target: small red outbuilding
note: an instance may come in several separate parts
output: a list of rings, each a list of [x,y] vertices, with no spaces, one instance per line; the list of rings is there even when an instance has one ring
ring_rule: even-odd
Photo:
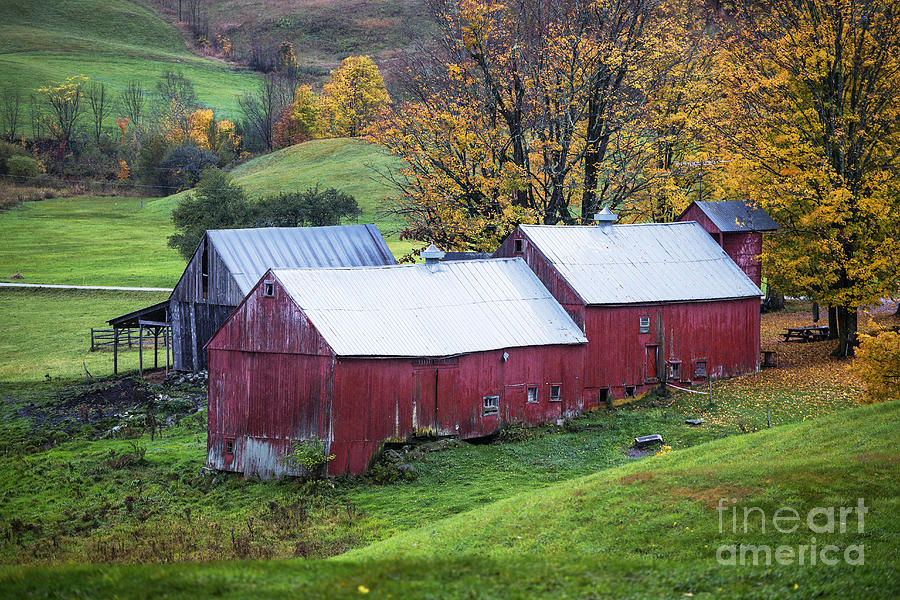
[[[758,371],[760,347],[760,290],[696,222],[655,224],[613,225],[616,216],[605,209],[598,226],[553,226],[521,225],[502,244],[495,257],[522,257],[585,333],[588,340],[583,381],[585,406],[627,401],[666,381],[678,385]]]
[[[380,267],[268,271],[209,342],[209,413],[208,464],[213,468],[269,477],[291,473],[279,460],[292,441],[319,437],[335,457],[328,467],[329,474],[363,473],[383,442],[425,433],[473,438],[489,434],[508,422],[540,423],[581,411],[584,334],[520,258]]]

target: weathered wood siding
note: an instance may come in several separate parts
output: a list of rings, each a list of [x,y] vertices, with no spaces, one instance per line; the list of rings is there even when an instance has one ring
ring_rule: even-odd
[[[758,298],[736,300],[648,305],[634,305],[614,307],[592,306],[587,308],[586,314],[588,346],[585,361],[585,387],[594,390],[608,389],[611,399],[624,400],[626,387],[634,387],[637,395],[656,387],[662,378],[668,379],[667,362],[680,360],[680,377],[670,381],[677,385],[706,382],[707,377],[695,377],[697,361],[706,361],[708,377],[715,379],[756,372],[759,368],[760,332],[760,315]],[[649,333],[640,333],[640,317],[650,317]],[[654,355],[658,357],[655,366],[657,378],[653,379],[653,365],[648,365],[648,355],[651,359]],[[657,353],[647,347],[658,347]]]
[[[203,370],[207,365],[207,354],[204,347],[235,307],[241,302],[243,295],[229,271],[205,235],[170,296],[170,311],[173,327],[173,365],[175,370],[188,371]],[[205,299],[203,293],[202,274],[204,251],[206,251],[209,264],[208,293]]]

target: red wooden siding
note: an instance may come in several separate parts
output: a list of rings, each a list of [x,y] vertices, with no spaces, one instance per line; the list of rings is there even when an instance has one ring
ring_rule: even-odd
[[[659,378],[668,378],[667,365],[668,361],[681,361],[681,373],[675,384],[698,383],[705,381],[705,377],[694,377],[696,361],[706,361],[708,374],[714,379],[758,371],[759,362],[759,301],[755,298],[738,300],[612,307],[592,306],[586,309],[588,347],[585,362],[584,386],[590,390],[608,389],[615,400],[624,399],[626,386],[635,386],[637,395],[658,385]],[[658,348],[658,363],[648,366],[648,346]],[[641,316],[650,317],[650,333],[640,334]]]

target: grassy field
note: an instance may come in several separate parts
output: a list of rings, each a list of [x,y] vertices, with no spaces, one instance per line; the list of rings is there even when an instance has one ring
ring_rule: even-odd
[[[0,214],[0,237],[5,241],[0,248],[0,279],[6,279],[17,272],[24,276],[21,282],[142,287],[170,287],[176,284],[186,264],[176,251],[167,247],[167,238],[173,231],[169,206],[159,211],[155,205],[164,200],[115,197],[76,197],[27,202]]]
[[[416,528],[332,560],[126,566],[4,567],[0,573],[6,595],[55,597],[259,597],[480,597],[530,598],[631,597],[636,598],[731,597],[848,597],[894,598],[900,589],[895,577],[898,536],[896,482],[900,472],[896,455],[898,404],[887,403],[748,435],[739,435],[586,475],[527,492],[512,488],[503,500],[477,493],[483,474],[504,468],[490,458],[496,447],[471,447],[470,452],[483,453],[470,480],[471,464],[456,464],[460,454],[453,450],[434,455],[445,472],[439,480],[426,469],[418,482],[368,487],[370,494],[383,496],[374,506],[406,505],[393,510],[415,512],[430,505],[415,495],[415,485],[425,478],[437,495],[454,493],[469,500],[457,515]],[[845,533],[814,532],[805,526],[785,535],[752,515],[747,531],[726,521],[720,530],[716,505],[723,498],[734,498],[737,507],[759,507],[770,519],[776,509],[786,505],[805,515],[815,506],[855,506],[861,497],[868,509],[862,533],[852,512]],[[290,490],[290,484],[264,483],[227,478],[209,510],[233,504],[251,488],[269,488],[259,499],[272,520],[291,521],[290,503],[302,503],[313,530],[329,515],[358,531],[380,517],[356,505],[322,513],[308,495]],[[821,547],[865,545],[863,566],[811,564],[790,565],[732,566],[717,563],[719,545],[742,544],[793,547],[809,544],[812,536]],[[111,513],[153,510],[177,495],[178,478],[169,478],[168,492],[156,490],[149,477],[131,501],[106,502],[101,512],[82,515],[74,503],[52,502],[60,492],[46,488],[44,517],[59,503],[86,529],[101,527]],[[70,464],[71,475],[63,486],[76,485],[86,497],[92,484],[78,476],[81,461],[94,461],[95,471],[117,451],[98,444],[95,451],[33,458],[7,470],[6,475],[35,486],[41,479],[30,470],[49,475],[57,464]],[[217,526],[195,512],[174,524],[188,540],[204,539]],[[147,451],[147,463],[177,469],[184,465],[174,453]],[[510,448],[535,457],[542,448],[525,441],[498,447],[511,455]],[[35,535],[35,523],[23,520],[12,539],[27,540]],[[251,513],[244,518],[259,538],[272,533]],[[25,519],[32,516],[6,492],[6,503]],[[111,495],[135,494],[133,485],[109,486]],[[228,539],[236,535],[225,527],[221,557],[230,558]],[[128,465],[116,475],[124,483],[136,474]],[[609,433],[584,432],[582,440],[603,440]],[[119,546],[96,542],[94,552]],[[458,471],[461,481],[451,481],[446,472]],[[196,498],[192,505],[204,511],[207,504]],[[588,418],[583,423],[602,424],[602,417]],[[179,447],[192,446],[182,432]],[[139,545],[143,535],[131,535],[132,544]],[[580,434],[546,434],[546,439]],[[204,493],[196,483],[194,496]]]
[[[247,71],[239,71],[222,62],[196,56],[187,48],[179,31],[148,9],[127,0],[74,0],[46,3],[0,0],[0,14],[4,15],[0,27],[0,89],[17,90],[25,97],[39,87],[79,74],[107,84],[116,97],[129,81],[138,80],[152,90],[159,75],[167,70],[181,71],[194,83],[200,101],[215,109],[220,116],[232,118],[239,116],[236,96],[256,85],[258,77]],[[26,108],[22,120],[22,132],[28,125]]]

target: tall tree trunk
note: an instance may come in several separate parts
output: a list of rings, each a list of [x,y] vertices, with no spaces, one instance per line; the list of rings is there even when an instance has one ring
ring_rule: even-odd
[[[847,358],[854,356],[854,348],[856,340],[858,321],[858,313],[856,307],[849,307],[841,306],[837,307],[838,327],[838,345],[832,355],[839,358]]]
[[[837,309],[833,306],[828,306],[828,325],[829,329],[828,334],[828,339],[837,339],[838,335],[838,324]]]

